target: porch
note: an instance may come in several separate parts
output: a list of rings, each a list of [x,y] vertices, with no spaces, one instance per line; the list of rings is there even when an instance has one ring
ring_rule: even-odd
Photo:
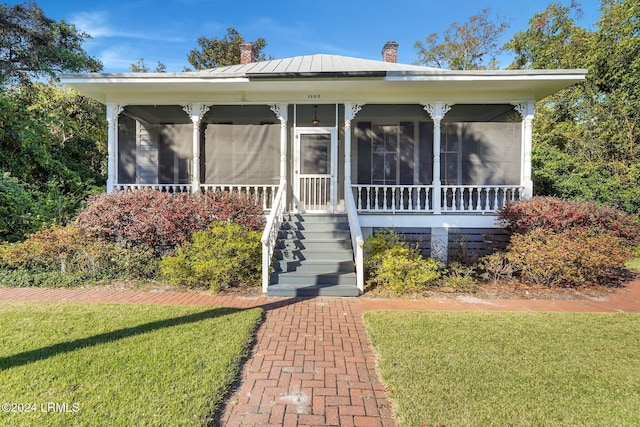
[[[272,281],[273,259],[282,243],[284,214],[339,214],[346,219],[357,288],[362,292],[364,279],[362,246],[366,235],[378,227],[423,228],[435,247],[437,241],[446,241],[449,228],[496,228],[495,213],[506,204],[531,195],[530,150],[532,104],[451,105],[436,102],[419,105],[306,104],[248,105],[126,106],[109,105],[109,190],[131,191],[145,187],[170,192],[232,192],[252,195],[265,212],[267,221],[263,236],[263,291],[267,292]],[[437,256],[446,260],[445,247]],[[336,272],[319,272],[329,278]],[[300,240],[293,245],[305,246]]]

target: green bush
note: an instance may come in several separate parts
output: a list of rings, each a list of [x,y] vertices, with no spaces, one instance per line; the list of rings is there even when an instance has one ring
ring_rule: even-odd
[[[38,272],[22,269],[13,270],[11,269],[0,268],[0,284],[4,286],[15,287],[69,287],[82,285],[91,282],[95,282],[101,278],[84,273],[64,273],[48,271]]]
[[[372,275],[371,279],[390,291],[397,294],[409,292],[420,292],[436,284],[440,276],[437,262],[432,259],[423,257],[405,246],[395,246],[379,255],[380,264]]]
[[[173,283],[194,286],[207,286],[215,290],[242,283],[256,286],[260,282],[261,262],[261,232],[249,230],[236,223],[214,221],[208,230],[193,233],[191,242],[186,243],[176,251],[175,256],[164,256],[160,262],[160,268],[163,276]]]
[[[445,282],[446,286],[456,291],[463,292],[474,292],[478,290],[479,286],[475,276],[474,268],[458,262],[451,262],[448,266],[447,274],[445,278]]]
[[[61,277],[53,281],[65,281],[65,275],[96,279],[125,278],[153,278],[157,271],[157,261],[152,250],[144,247],[125,247],[99,239],[85,238],[80,230],[75,225],[61,226],[54,225],[32,234],[23,242],[0,245],[0,268],[25,272],[16,273],[18,278],[28,273],[33,274],[33,285],[43,284],[52,280],[41,280],[36,277],[38,273],[55,273],[53,277]]]
[[[383,256],[384,252],[395,247],[402,246],[406,246],[400,239],[397,233],[390,229],[382,229],[367,237],[364,242],[363,250],[365,255],[367,256],[366,261],[368,267],[375,269],[381,262],[381,257]]]
[[[600,230],[586,228],[553,233],[541,230],[533,230],[526,234],[515,234],[512,238],[506,257],[512,264],[514,269],[519,271],[522,279],[538,285],[572,287],[597,284],[607,285],[616,283],[625,267],[626,260],[631,257],[631,250],[625,240]]]
[[[509,281],[513,279],[514,269],[514,265],[509,259],[506,252],[496,252],[480,259],[478,262],[479,269],[482,271],[481,275],[482,279],[492,282]]]

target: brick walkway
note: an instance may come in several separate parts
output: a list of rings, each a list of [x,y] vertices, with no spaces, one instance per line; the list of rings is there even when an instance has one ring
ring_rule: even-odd
[[[249,358],[244,366],[241,378],[233,395],[229,398],[218,423],[225,426],[279,426],[326,425],[357,426],[394,426],[389,405],[375,371],[373,357],[362,321],[362,312],[369,310],[460,310],[630,312],[640,312],[640,279],[608,297],[585,300],[482,300],[468,297],[454,298],[435,298],[419,300],[392,300],[357,298],[311,298],[223,297],[191,293],[169,292],[143,292],[126,290],[80,289],[0,288],[0,301],[56,302],[61,301],[116,303],[135,303],[220,306],[243,308],[262,307],[266,310],[265,321],[258,330],[256,343]]]

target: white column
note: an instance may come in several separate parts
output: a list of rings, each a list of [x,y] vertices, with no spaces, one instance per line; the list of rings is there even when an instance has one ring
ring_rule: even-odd
[[[524,192],[521,198],[531,198],[533,194],[532,165],[532,124],[535,111],[534,102],[515,104],[515,109],[519,112],[523,120],[523,127],[521,143],[522,158],[521,169],[521,184],[524,188]]]
[[[345,198],[348,191],[351,191],[351,177],[352,171],[351,160],[352,128],[352,121],[358,112],[362,109],[363,105],[360,104],[344,103],[345,111],[344,110],[345,118],[344,133],[345,145],[344,175],[344,184]]]
[[[288,120],[288,104],[284,103],[276,105],[271,105],[270,108],[274,113],[281,123],[280,144],[280,185],[286,185],[287,179],[287,158],[288,132],[287,128]]]
[[[200,191],[200,126],[201,120],[204,115],[209,109],[210,107],[203,104],[195,103],[193,104],[183,106],[183,110],[189,115],[193,125],[193,146],[192,187],[191,189],[194,194]]]
[[[424,104],[424,109],[432,119],[434,123],[433,148],[433,203],[434,214],[441,214],[441,181],[440,172],[441,130],[441,121],[449,110],[453,104],[448,104],[441,102],[434,102],[436,103]]]
[[[117,171],[118,131],[118,115],[123,111],[124,107],[123,105],[111,104],[107,104],[107,108],[106,112],[108,124],[108,167],[107,190],[108,194],[112,192],[117,183]]]

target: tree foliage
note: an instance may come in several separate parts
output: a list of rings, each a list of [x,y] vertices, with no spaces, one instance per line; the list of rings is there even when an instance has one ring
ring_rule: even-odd
[[[503,49],[499,45],[499,40],[502,34],[508,27],[508,23],[502,20],[494,21],[489,18],[490,9],[486,8],[479,13],[473,16],[461,25],[454,21],[444,32],[441,41],[438,33],[433,33],[427,36],[425,42],[417,41],[414,46],[418,52],[418,64],[443,68],[465,70],[498,68],[497,57]]]
[[[137,73],[148,73],[149,69],[144,59],[145,58],[141,58],[134,64],[130,64],[130,71]],[[162,73],[166,72],[166,66],[163,62],[158,61],[155,68],[153,72]]]
[[[82,42],[90,37],[64,21],[57,22],[46,17],[34,1],[10,6],[0,3],[0,85],[12,82],[28,80],[36,78],[45,77],[56,79],[59,72],[100,71],[103,65],[97,60],[89,56],[82,48]]]
[[[194,49],[189,53],[188,58],[189,63],[197,70],[209,69],[224,66],[239,64],[241,54],[240,45],[245,42],[244,38],[234,27],[228,27],[227,34],[220,38],[214,37],[210,39],[203,36],[198,37],[199,49]],[[259,38],[252,43],[255,50],[255,61],[261,61],[265,60],[265,55],[262,51],[267,45],[265,38]]]
[[[617,206],[631,213],[640,214],[640,3],[634,0],[602,0],[601,15],[594,31],[579,26],[574,22],[580,15],[579,5],[575,2],[568,6],[553,3],[532,18],[528,29],[515,35],[506,47],[517,55],[510,68],[585,68],[589,70],[585,81],[538,102],[534,127],[533,167],[536,193],[566,198],[591,199]]]
[[[23,212],[12,211],[20,217],[6,222],[14,225],[0,231],[0,240],[16,241],[29,232],[37,230],[43,223],[62,222],[73,215],[88,195],[101,191],[106,173],[106,128],[104,106],[71,90],[42,83],[32,83],[5,90],[0,93],[0,172],[4,177],[0,192],[7,190],[7,194],[0,194],[0,198],[9,198],[21,206],[30,206]]]

